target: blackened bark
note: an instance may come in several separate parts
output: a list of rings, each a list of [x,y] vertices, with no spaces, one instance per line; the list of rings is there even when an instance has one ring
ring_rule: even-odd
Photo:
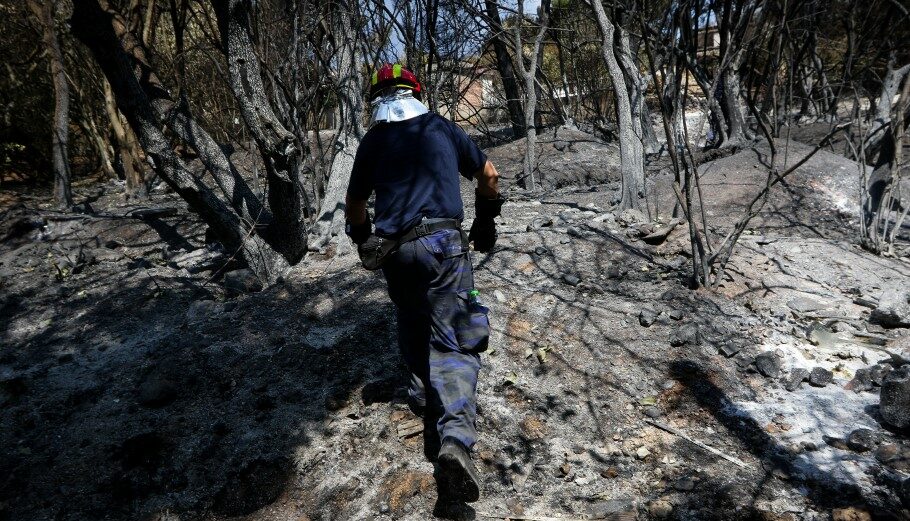
[[[287,270],[289,262],[257,234],[252,223],[245,222],[222,201],[199,179],[192,175],[173,150],[161,130],[162,125],[150,100],[134,74],[135,60],[126,51],[113,28],[113,16],[102,9],[97,0],[75,0],[71,24],[73,34],[89,48],[109,82],[119,108],[129,122],[158,175],[182,197],[196,211],[228,248],[239,250],[251,268],[263,280],[273,282]]]
[[[334,238],[338,236],[338,251],[343,251],[343,246],[349,246],[349,242],[342,233],[345,205],[345,194],[349,181],[357,148],[366,131],[363,119],[364,115],[364,79],[361,70],[363,59],[354,39],[351,35],[353,30],[352,19],[357,13],[357,3],[353,0],[339,2],[332,7],[338,8],[332,15],[334,30],[332,36],[334,40],[338,58],[338,69],[333,81],[339,98],[340,119],[339,136],[336,142],[336,151],[332,161],[330,172],[316,221],[313,225],[309,248],[317,251],[326,247]]]
[[[257,226],[261,233],[271,244],[273,235],[269,229],[262,230],[262,223],[269,223],[271,215],[252,191],[216,141],[192,116],[187,105],[175,103],[170,94],[150,66],[146,51],[134,34],[129,31],[126,20],[114,10],[109,8],[106,0],[102,0],[98,3],[111,19],[111,23],[115,34],[138,70],[137,76],[142,89],[148,95],[156,117],[167,125],[183,142],[197,153],[202,163],[213,174],[213,179],[226,199],[242,219]],[[138,151],[133,154],[138,158]]]
[[[490,27],[490,36],[496,58],[497,69],[501,78],[507,100],[507,106],[514,137],[523,137],[525,132],[525,126],[521,101],[521,95],[514,71],[512,60],[503,36],[504,32],[502,25],[496,0],[486,0],[485,5]]]
[[[892,118],[892,104],[904,77],[910,74],[910,63],[900,67],[895,67],[895,58],[893,54],[887,65],[887,71],[882,83],[880,94],[875,105],[874,111],[871,115],[872,123],[865,145],[866,157],[871,160],[878,155]]]
[[[621,166],[622,188],[620,207],[624,209],[630,208],[643,209],[645,197],[644,156],[642,129],[641,108],[644,102],[644,93],[641,87],[640,78],[628,78],[621,62],[628,68],[634,61],[629,53],[628,36],[621,28],[617,28],[608,16],[599,0],[595,0],[591,3],[602,38],[601,51],[612,83],[616,101],[616,111],[618,127]],[[634,92],[634,97],[629,95]]]
[[[300,260],[305,253],[307,236],[304,219],[308,205],[299,177],[300,165],[300,149],[293,134],[284,127],[273,111],[263,85],[258,58],[254,52],[249,15],[253,8],[250,0],[212,0],[218,21],[229,70],[229,84],[240,107],[242,116],[256,143],[264,162],[269,186],[269,203],[273,216],[273,237],[282,239],[281,251],[292,264]]]
[[[66,76],[63,56],[54,25],[54,10],[56,6],[56,0],[29,0],[28,5],[41,26],[43,44],[47,52],[50,64],[55,101],[54,117],[51,130],[52,134],[52,160],[54,180],[54,201],[59,208],[68,208],[72,206],[72,195],[70,183],[70,167],[68,155],[69,121],[69,87]]]
[[[523,54],[523,46],[521,34],[521,23],[517,24],[513,30],[514,34],[517,61],[520,73],[524,81],[524,90],[527,97],[524,107],[525,139],[526,145],[523,168],[523,175],[518,184],[530,190],[535,190],[534,171],[536,167],[536,143],[537,129],[535,123],[536,108],[538,100],[535,85],[538,57],[541,52],[542,43],[549,24],[549,0],[544,0],[540,8],[540,15],[538,21],[540,27],[533,43],[531,54],[528,59],[529,65],[525,66]],[[524,20],[523,3],[518,3],[518,17],[519,21]]]
[[[114,94],[107,81],[103,81],[104,87],[105,107],[117,146],[126,186],[126,197],[143,199],[148,195],[138,151],[138,145],[134,139],[134,134],[129,133],[121,118],[120,112],[117,108]]]
[[[723,77],[721,88],[722,88],[722,109],[726,125],[726,129],[727,139],[724,145],[734,145],[739,144],[747,140],[749,136],[743,108],[741,102],[740,76],[738,71],[730,67],[724,69],[722,73]]]

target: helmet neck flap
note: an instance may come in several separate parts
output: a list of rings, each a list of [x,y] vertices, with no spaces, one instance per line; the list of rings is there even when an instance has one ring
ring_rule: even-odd
[[[384,92],[374,99],[371,103],[373,107],[370,126],[384,122],[395,122],[404,121],[424,114],[428,112],[427,107],[420,101],[414,98],[412,91],[406,88],[392,88]]]

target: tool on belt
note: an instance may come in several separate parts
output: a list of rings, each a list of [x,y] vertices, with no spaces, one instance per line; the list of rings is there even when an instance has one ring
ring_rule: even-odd
[[[397,238],[385,238],[371,234],[368,238],[358,245],[358,251],[364,268],[371,271],[381,268],[386,258],[397,250],[400,245],[431,234],[441,230],[461,230],[461,224],[459,220],[453,219],[426,219]],[[465,234],[461,232],[463,245],[467,247]]]

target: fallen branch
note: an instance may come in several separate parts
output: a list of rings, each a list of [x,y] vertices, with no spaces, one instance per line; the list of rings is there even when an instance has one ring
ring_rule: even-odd
[[[873,299],[862,297],[858,297],[853,300],[854,304],[865,307],[869,308],[874,309],[878,307],[878,302]]]
[[[869,343],[882,346],[886,346],[890,339],[888,337],[876,334],[868,333],[858,331],[853,333],[853,336],[864,339],[866,343]]]
[[[681,431],[670,426],[654,420],[646,420],[646,422],[660,429],[675,435],[686,440],[703,449],[715,455],[733,463],[742,468],[748,468],[747,464],[735,457],[718,450],[690,437]]]
[[[160,208],[142,208],[129,210],[123,214],[99,213],[85,214],[87,213],[43,213],[39,214],[40,218],[50,221],[98,220],[107,219],[126,219],[131,218],[143,220],[166,217],[172,217],[178,215],[178,209],[173,207],[162,207]]]
[[[596,518],[586,517],[582,518],[574,517],[570,518],[566,517],[540,516],[514,515],[490,514],[489,513],[477,512],[478,515],[485,518],[500,519],[507,521],[609,521],[608,518]]]

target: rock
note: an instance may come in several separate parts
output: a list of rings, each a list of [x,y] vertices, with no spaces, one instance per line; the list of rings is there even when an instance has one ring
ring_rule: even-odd
[[[789,308],[800,313],[806,313],[820,310],[828,307],[812,299],[805,297],[798,297],[789,301],[787,304]]]
[[[816,387],[824,387],[833,381],[833,373],[830,371],[821,367],[814,367],[809,376],[809,384]]]
[[[211,316],[223,312],[224,308],[224,304],[209,300],[199,300],[191,304],[187,311],[186,318],[188,322],[197,322]]]
[[[549,227],[553,225],[553,218],[537,218],[527,225],[526,231],[528,232],[537,231],[545,227]]]
[[[218,251],[214,251],[207,248],[199,248],[191,251],[180,253],[174,256],[169,260],[169,264],[177,269],[182,268],[194,274],[203,271],[217,268],[225,261],[222,252]]]
[[[537,256],[543,256],[549,254],[549,250],[546,247],[542,246],[536,246],[534,250],[534,254]]]
[[[639,322],[641,326],[645,327],[649,327],[655,323],[657,319],[658,315],[655,311],[645,308],[640,311],[639,316]]]
[[[670,334],[669,342],[671,346],[677,347],[685,345],[697,345],[699,342],[699,335],[698,326],[693,323],[688,323],[678,328]]]
[[[885,379],[889,373],[893,370],[893,366],[882,364],[877,364],[871,368],[870,373],[871,378],[874,385],[881,387],[883,384]]]
[[[228,292],[234,294],[257,292],[262,290],[262,285],[260,281],[250,269],[240,269],[225,273],[224,278],[224,285]]]
[[[574,237],[581,238],[583,237],[583,234],[578,228],[569,226],[567,229],[567,234]]]
[[[573,287],[578,285],[581,281],[580,277],[574,274],[568,273],[564,273],[562,276],[562,280]]]
[[[848,448],[857,452],[866,452],[874,449],[878,441],[878,437],[874,431],[864,428],[859,428],[850,433],[846,441]]]
[[[669,518],[673,511],[673,506],[669,501],[661,499],[653,500],[648,504],[648,511],[652,518],[659,519]]]
[[[875,453],[875,458],[884,465],[896,470],[905,472],[910,471],[910,447],[890,443],[879,446]]]
[[[781,364],[780,360],[774,352],[764,352],[756,356],[754,364],[759,373],[768,378],[778,378],[781,368]]]
[[[910,427],[910,365],[905,365],[889,373],[885,378],[882,385],[880,396],[880,414],[887,423],[898,428],[905,428]]]
[[[739,346],[732,342],[724,342],[719,346],[719,350],[722,354],[728,358],[730,358],[738,354],[742,350]]]
[[[832,521],[872,521],[872,517],[867,511],[852,507],[846,507],[848,508],[834,509],[832,512]]]
[[[97,262],[117,262],[123,259],[124,257],[120,252],[106,248],[96,248],[92,250],[91,257]]]
[[[645,216],[641,211],[634,209],[629,208],[622,211],[617,217],[617,221],[624,225],[629,226],[641,223],[646,222],[647,218]]]
[[[677,321],[682,319],[683,317],[684,319],[684,312],[681,310],[677,309],[673,309],[668,312],[668,316],[672,319]]]
[[[785,384],[786,390],[791,392],[800,388],[802,383],[810,377],[810,372],[804,368],[794,368],[790,373]]]
[[[885,290],[879,299],[877,307],[871,313],[869,318],[870,322],[889,328],[902,327],[910,327],[910,286],[902,286],[898,287],[891,287]]]
[[[836,448],[840,450],[848,450],[849,448],[846,443],[846,441],[840,438],[824,435],[822,440],[828,445],[832,447]]]
[[[652,406],[644,407],[642,411],[644,415],[652,419],[660,417],[662,413],[659,408]]]
[[[493,291],[493,296],[496,301],[500,303],[504,303],[506,302],[506,298],[504,294],[499,290],[498,289]]]
[[[586,476],[576,476],[574,480],[574,483],[578,486],[583,486],[587,485],[591,483],[592,479]]]
[[[690,491],[694,489],[695,485],[694,480],[688,477],[684,477],[679,479],[673,484],[673,488],[680,491]]]
[[[652,232],[642,237],[642,240],[648,244],[653,245],[658,245],[664,242],[682,220],[674,218],[667,225],[652,230]]]
[[[853,379],[847,384],[846,388],[856,393],[872,390],[873,386],[872,377],[870,368],[861,368],[856,371]]]
[[[591,517],[595,519],[634,519],[636,510],[634,500],[630,498],[618,498],[604,501],[600,501],[592,505],[589,510]]]
[[[635,454],[637,458],[642,460],[646,458],[651,454],[650,450],[643,446],[641,447],[640,447],[636,450]]]
[[[96,212],[89,202],[87,201],[81,203],[75,204],[70,209],[75,213],[79,213],[88,215],[92,215],[96,214]]]
[[[618,469],[612,466],[605,469],[600,473],[602,477],[609,479],[613,479],[618,477],[619,473]]]
[[[910,508],[910,476],[904,480],[900,488],[899,493],[901,500],[906,507]]]

